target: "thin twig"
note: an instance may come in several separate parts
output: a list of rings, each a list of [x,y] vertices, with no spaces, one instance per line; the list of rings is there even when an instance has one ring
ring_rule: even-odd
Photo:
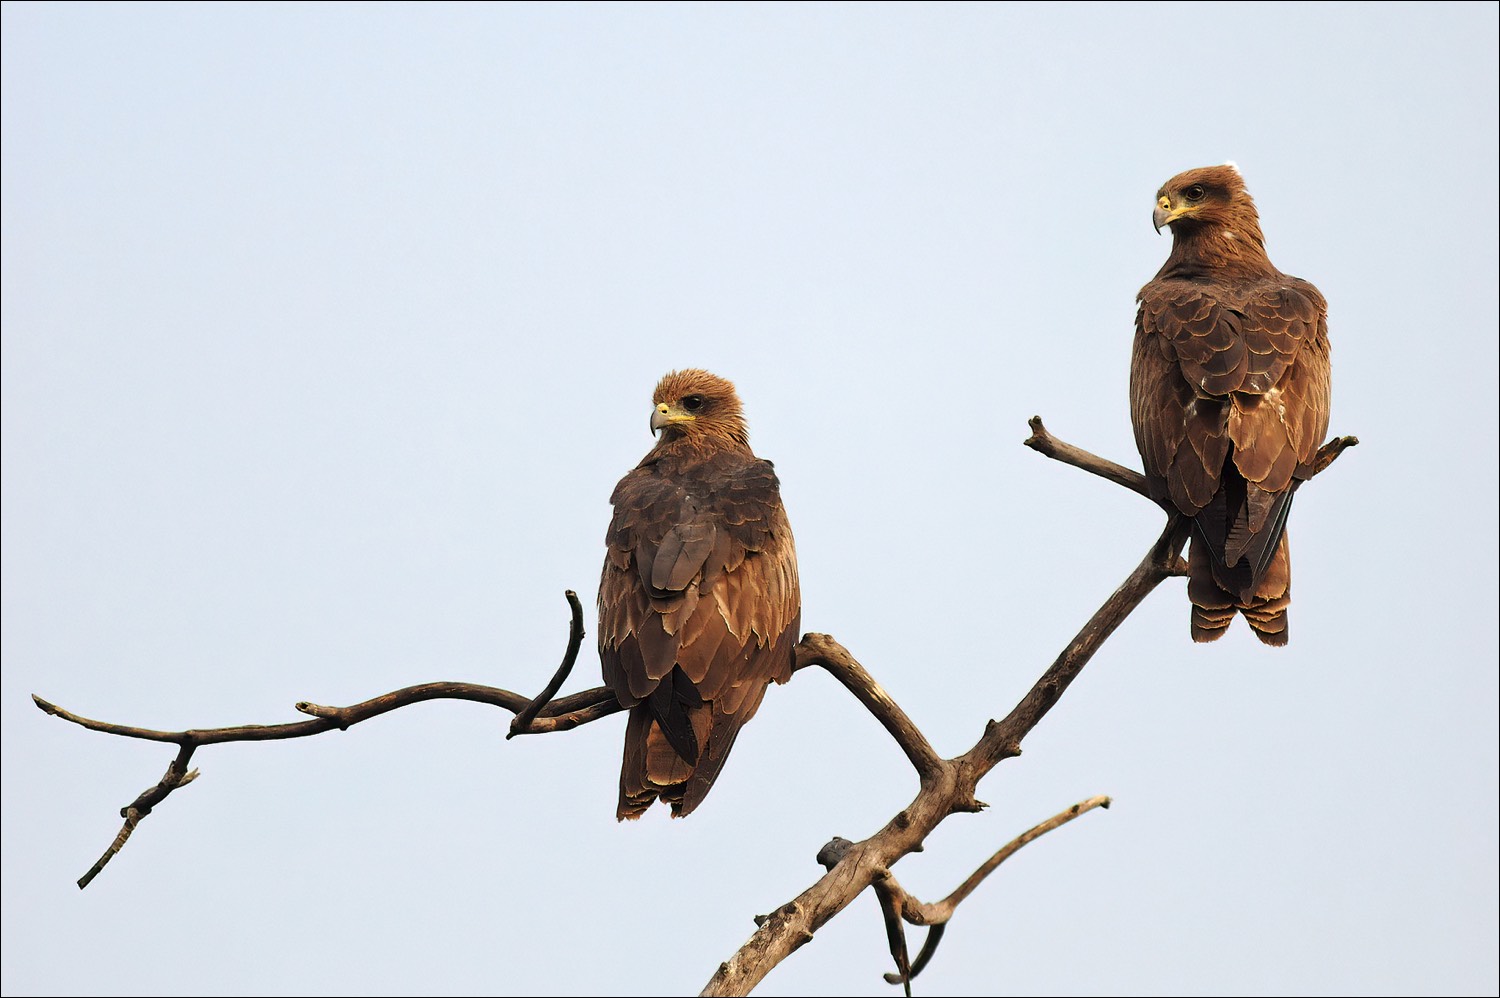
[[[943,937],[948,924],[944,922],[933,925],[929,928],[922,947],[916,959],[911,965],[908,981],[917,977],[925,968],[933,957]],[[891,975],[886,975],[886,980],[890,983],[897,983],[891,980]]]
[[[1024,445],[1050,458],[1076,467],[1120,485],[1171,510],[1170,503],[1153,496],[1147,479],[1143,474],[1093,454],[1055,437],[1046,428],[1040,416],[1034,416],[1028,421],[1033,434],[1023,441]],[[1304,480],[1312,478],[1323,471],[1348,448],[1358,445],[1359,441],[1356,436],[1345,436],[1331,439],[1322,445],[1312,461],[1298,469],[1298,477]]]
[[[121,830],[108,848],[83,876],[76,881],[79,890],[85,889],[123,847],[129,839],[140,819],[143,815],[134,808],[128,807],[123,810],[125,820]]]
[[[999,866],[1027,844],[1048,833],[1097,808],[1109,809],[1113,801],[1108,795],[1098,795],[1078,803],[1027,830],[1006,844],[988,859],[956,889],[940,902],[924,904],[909,897],[904,906],[907,914],[907,920],[916,925],[936,925],[950,921],[957,907]]]
[[[931,927],[917,960],[905,973],[883,975],[887,983],[905,985],[910,995],[910,981],[916,977],[932,958],[942,937],[942,932],[959,905],[1002,863],[1028,843],[1091,810],[1110,807],[1111,797],[1100,795],[1075,804],[1066,810],[1033,827],[1009,842],[993,855],[945,899],[934,904],[924,904],[900,887],[893,876],[877,877],[874,887],[892,899],[881,903],[911,924]]]
[[[519,734],[530,733],[532,723],[540,712],[553,698],[573,669],[585,632],[583,623],[582,608],[576,593],[568,589],[564,594],[571,609],[570,637],[562,662],[551,680],[540,694],[514,717],[506,737],[507,741]]]
[[[885,931],[894,953],[897,942],[890,921],[893,914],[917,926],[930,926],[920,952],[916,956],[916,962],[907,967],[903,962],[906,951],[906,937],[902,932],[900,940],[901,956],[897,958],[897,973],[885,975],[885,984],[902,984],[908,996],[912,991],[912,982],[937,952],[942,935],[957,908],[997,867],[1028,843],[1098,807],[1110,807],[1110,798],[1101,796],[1082,801],[1011,839],[954,891],[935,905],[926,905],[907,892],[888,871],[876,874],[873,885],[886,919]]]
[[[971,894],[998,866],[1023,847],[1043,835],[1096,808],[1109,808],[1113,800],[1105,795],[1099,795],[1078,803],[1028,830],[1002,847],[945,899],[937,904],[919,908],[925,924],[936,924],[948,921],[959,904]]]
[[[337,728],[342,729],[412,704],[441,699],[464,700],[518,711],[531,702],[528,697],[500,688],[460,682],[435,682],[403,688],[350,706],[336,707],[301,701],[294,706],[298,711],[314,716],[315,720],[272,725],[246,725],[217,728],[164,731],[123,725],[86,718],[32,694],[37,707],[47,713],[90,730],[132,738],[197,746],[230,742],[280,740],[312,736]],[[598,687],[546,703],[532,730],[538,732],[566,730],[620,711],[609,687]]]
[[[1346,449],[1358,445],[1359,441],[1357,437],[1352,435],[1335,438],[1322,445],[1311,464],[1310,473],[1308,477],[1312,477],[1326,470]]]
[[[881,909],[889,950],[897,968],[897,973],[883,975],[888,983],[898,983],[903,986],[905,998],[912,998],[911,981],[914,976],[909,959],[903,920],[905,915],[904,906],[909,897],[888,870],[877,871],[872,885]]]
[[[187,768],[193,753],[193,746],[183,746],[162,778],[156,785],[141,793],[135,801],[121,810],[124,823],[121,830],[108,848],[86,873],[76,883],[80,890],[85,889],[124,846],[140,821],[152,812],[154,806],[175,790],[192,782],[199,774],[199,770]]]
[[[550,714],[550,709],[543,712],[544,716],[535,719],[525,733],[536,734],[566,731],[587,723],[621,712],[625,709],[614,697],[612,692],[607,688],[598,688],[609,694],[608,700],[578,709],[554,715]]]
[[[303,701],[294,705],[298,711],[313,716],[313,720],[270,725],[251,724],[226,727],[164,731],[93,720],[74,713],[33,694],[35,704],[45,712],[94,731],[132,738],[197,746],[230,742],[280,740],[311,736],[335,729],[343,729],[365,720],[416,703],[438,699],[456,699],[489,704],[514,711],[522,709],[530,700],[522,695],[498,688],[458,682],[434,682],[404,688],[346,707],[327,706]]]
[[[1044,425],[1040,416],[1033,416],[1028,422],[1033,434],[1024,441],[1024,445],[1048,457],[1084,470],[1116,483],[1149,499],[1153,499],[1145,475],[1091,453],[1052,436]]]
[[[583,636],[582,611],[575,592],[566,593],[572,612],[569,641],[562,666],[542,696],[535,700],[504,689],[467,683],[436,682],[407,687],[346,707],[327,706],[304,701],[294,705],[298,711],[311,716],[312,720],[272,725],[243,725],[220,728],[165,731],[93,720],[67,710],[33,694],[33,700],[42,711],[90,730],[123,737],[177,744],[179,752],[161,780],[120,811],[126,823],[102,856],[77,883],[84,889],[122,849],[141,820],[171,794],[197,777],[199,771],[186,768],[194,751],[200,746],[230,742],[280,740],[311,736],[335,729],[344,730],[355,724],[414,703],[438,699],[458,699],[494,705],[518,713],[531,709],[541,714],[527,727],[528,732],[564,731],[618,712],[620,708],[610,688],[599,687],[556,700],[551,700],[576,659]]]

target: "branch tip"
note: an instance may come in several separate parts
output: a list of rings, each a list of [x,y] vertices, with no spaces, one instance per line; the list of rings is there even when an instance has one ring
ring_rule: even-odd
[[[332,707],[317,704],[306,701],[300,701],[293,705],[298,712],[322,719],[337,719],[343,712],[343,708]]]
[[[1308,478],[1314,477],[1326,469],[1347,449],[1359,444],[1359,439],[1354,436],[1342,436],[1330,440],[1320,447],[1308,470]]]
[[[1031,430],[1031,435],[1023,441],[1023,445],[1035,450],[1041,451],[1049,437],[1040,415],[1035,415],[1029,419],[1028,424]]]
[[[1039,416],[1033,416],[1029,423],[1033,433],[1023,444],[1047,457],[1073,466],[1111,481],[1154,501],[1144,475],[1072,445],[1055,437],[1046,429]]]
[[[922,948],[917,958],[911,965],[908,978],[913,979],[924,969],[933,956],[946,928],[946,923],[940,923],[930,926]],[[888,984],[903,984],[901,975],[887,973],[883,977]]]
[[[544,707],[551,701],[568,677],[574,667],[585,634],[581,604],[575,592],[570,589],[565,591],[565,598],[570,608],[569,638],[562,661],[552,678],[540,694],[514,716],[506,736],[507,741],[520,734],[530,733],[533,729],[533,723]]]
[[[195,749],[203,745],[230,742],[279,740],[304,737],[347,727],[414,703],[437,699],[456,699],[492,705],[517,713],[530,702],[521,695],[498,688],[458,682],[434,682],[400,689],[347,707],[332,707],[299,700],[294,707],[311,718],[293,723],[196,729],[168,732],[84,719],[32,693],[33,700],[42,711],[91,730],[120,736],[175,744],[179,752],[161,779],[119,812],[126,822],[116,839],[78,884],[81,889],[87,887],[126,843],[136,824],[176,790],[198,778],[201,770],[187,768]],[[537,722],[537,730],[567,730],[619,711],[619,704],[608,687],[600,687],[556,700],[554,707],[558,712]],[[575,617],[581,618],[581,608],[576,605],[576,593],[571,601],[576,607]]]

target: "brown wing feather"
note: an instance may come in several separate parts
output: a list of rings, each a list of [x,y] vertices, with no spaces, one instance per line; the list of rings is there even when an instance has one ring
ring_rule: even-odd
[[[1267,643],[1285,643],[1285,608],[1289,598],[1289,561],[1284,531],[1292,496],[1328,430],[1330,364],[1324,298],[1310,283],[1278,274],[1275,279],[1236,284],[1207,280],[1157,279],[1141,290],[1130,389],[1136,439],[1154,492],[1195,520],[1190,591],[1194,606],[1193,637],[1199,641],[1217,638],[1238,608]]]
[[[615,508],[599,595],[599,645],[605,678],[622,704],[632,708],[621,778],[620,817],[637,817],[657,797],[672,802],[675,816],[690,814],[711,788],[742,725],[755,714],[768,683],[789,681],[801,612],[794,544],[772,465],[740,449],[728,448],[648,460],[620,481],[612,498]]]
[[[1131,399],[1133,426],[1147,474],[1159,499],[1169,498],[1185,515],[1194,515],[1208,504],[1218,489],[1220,473],[1230,445],[1223,413],[1225,401],[1198,393],[1185,375],[1175,336],[1162,334],[1163,327],[1174,328],[1179,313],[1192,318],[1198,311],[1195,300],[1176,301],[1164,295],[1148,295],[1152,285],[1142,292],[1132,364]]]

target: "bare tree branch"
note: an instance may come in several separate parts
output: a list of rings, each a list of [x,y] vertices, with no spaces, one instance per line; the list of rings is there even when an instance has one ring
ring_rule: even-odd
[[[914,976],[908,954],[903,922],[906,915],[905,906],[910,897],[900,886],[888,870],[878,871],[872,885],[881,908],[889,949],[897,968],[897,973],[884,975],[887,982],[902,984],[905,998],[912,998],[911,981]]]
[[[198,769],[188,770],[187,766],[193,753],[193,747],[184,746],[170,765],[161,780],[154,786],[145,791],[131,804],[122,809],[121,814],[125,820],[121,830],[111,844],[96,862],[76,883],[80,890],[86,888],[116,854],[123,848],[141,819],[150,813],[154,806],[172,792],[196,779],[199,774]]]
[[[1169,518],[1161,536],[1127,579],[1101,606],[1016,707],[1000,722],[991,721],[978,744],[957,761],[971,771],[975,784],[1002,759],[1020,755],[1020,742],[1051,709],[1103,643],[1135,608],[1165,579],[1184,572],[1179,553],[1187,537],[1189,522],[1178,514]]]
[[[537,734],[566,731],[591,722],[620,712],[626,709],[615,699],[612,691],[607,687],[600,687],[586,692],[590,694],[602,693],[608,695],[609,699],[581,708],[555,714],[551,713],[555,706],[544,708],[543,715],[532,722],[525,734]]]
[[[438,699],[458,699],[494,705],[521,714],[526,711],[542,714],[521,731],[512,728],[512,734],[564,731],[617,712],[621,709],[609,688],[600,687],[554,701],[550,699],[575,662],[583,636],[582,611],[575,593],[566,593],[572,612],[569,641],[562,665],[542,695],[534,700],[504,689],[458,682],[436,682],[403,688],[348,707],[325,706],[304,701],[295,705],[298,711],[312,716],[313,720],[273,725],[245,725],[220,728],[164,731],[104,722],[83,717],[33,694],[34,703],[45,712],[88,729],[113,735],[176,744],[180,751],[161,780],[120,811],[126,821],[116,839],[77,884],[84,889],[125,845],[141,819],[149,815],[157,804],[199,775],[199,771],[186,769],[193,753],[199,746],[229,742],[279,740],[311,736],[335,729],[344,730],[355,724],[414,703]]]
[[[998,866],[1023,847],[1043,835],[1096,808],[1109,808],[1112,802],[1109,796],[1099,795],[1078,803],[1024,832],[1000,849],[945,899],[933,905],[908,904],[908,920],[914,924],[935,925],[949,921],[958,905],[970,895]]]
[[[903,971],[898,960],[898,973],[884,975],[887,983],[904,985],[910,995],[909,981],[917,976],[934,954],[945,926],[961,903],[1002,863],[1024,846],[1041,836],[1096,808],[1108,808],[1112,802],[1108,796],[1100,795],[1075,804],[1066,810],[1031,828],[1002,847],[946,898],[934,904],[923,904],[903,889],[890,874],[876,880],[875,889],[894,899],[891,908],[910,924],[931,927],[917,960],[908,971]]]
[[[1112,481],[1144,497],[1155,501],[1144,475],[1053,437],[1044,425],[1040,416],[1034,416],[1028,421],[1033,434],[1024,441],[1024,445],[1048,457]],[[1329,440],[1322,446],[1309,466],[1299,469],[1299,478],[1309,479],[1322,472],[1348,448],[1360,443],[1356,436],[1345,436]]]
[[[942,759],[910,718],[842,645],[826,634],[809,633],[797,644],[795,670],[816,664],[828,670],[875,716],[906,754],[921,780],[917,796],[874,835],[858,843],[835,837],[818,855],[828,872],[800,896],[757,920],[757,932],[710,978],[703,995],[744,995],[866,888],[873,885],[885,916],[889,945],[899,972],[886,978],[910,990],[910,980],[927,965],[954,910],[998,865],[1029,841],[1095,807],[1108,807],[1108,797],[1091,798],[1027,831],[997,852],[944,901],[926,906],[904,891],[890,870],[903,856],[920,850],[927,835],[952,813],[978,811],[984,806],[975,797],[977,785],[1001,760],[1021,754],[1021,742],[1049,711],[1112,632],[1166,578],[1186,574],[1180,555],[1190,522],[1171,508],[1162,534],[1116,592],[1111,595],[1010,713],[1000,721],[991,720],[974,748],[953,759]],[[110,847],[78,883],[84,888],[123,846],[141,819],[166,797],[199,775],[186,767],[197,747],[211,743],[298,738],[347,727],[410,704],[435,699],[462,699],[499,706],[516,714],[508,735],[564,731],[622,710],[607,686],[552,700],[574,666],[584,634],[581,607],[574,592],[566,593],[572,614],[568,645],[560,666],[542,693],[533,699],[500,688],[442,681],[404,688],[345,708],[299,702],[295,708],[313,718],[304,722],[168,732],[90,720],[34,696],[39,709],[89,729],[119,736],[178,744],[178,754],[161,780],[121,811],[126,823]],[[1036,416],[1026,446],[1151,498],[1144,476],[1053,437]],[[1323,471],[1358,439],[1345,436],[1326,443],[1303,472],[1308,479]],[[902,922],[932,927],[916,962],[909,961]]]
[[[938,774],[945,764],[924,735],[890,696],[843,646],[827,634],[810,633],[803,636],[796,648],[796,667],[800,669],[810,665],[819,665],[835,677],[875,716],[904,751],[924,783]]]
[[[551,680],[540,694],[514,717],[509,731],[506,736],[507,740],[531,730],[532,723],[544,706],[550,702],[572,671],[585,633],[581,606],[576,593],[568,589],[564,594],[571,608],[570,638],[562,662]]]
[[[908,977],[906,981],[906,994],[910,994],[910,981],[920,974],[934,956],[947,928],[947,922],[934,924],[929,928],[922,947],[916,959],[911,965]],[[886,974],[885,978],[888,983],[900,983],[891,979],[896,975]]]
[[[343,730],[353,725],[411,704],[439,699],[456,699],[489,704],[517,712],[530,703],[530,698],[499,688],[459,682],[433,682],[404,688],[346,707],[327,706],[304,701],[295,704],[297,711],[313,716],[312,720],[270,725],[252,724],[217,728],[164,731],[93,720],[74,713],[33,694],[33,700],[43,711],[91,730],[125,737],[195,746],[232,742],[282,740],[310,736],[336,729]]]
[[[703,995],[745,995],[775,966],[812,937],[813,933],[880,878],[889,878],[889,871],[905,854],[918,850],[926,836],[949,814],[981,808],[974,795],[979,781],[1003,759],[1020,755],[1022,740],[1043,718],[1119,624],[1165,579],[1186,573],[1180,554],[1190,522],[1171,509],[1161,535],[1121,586],[1101,606],[1016,707],[1002,721],[991,721],[975,747],[953,760],[940,760],[933,777],[925,778],[915,799],[873,836],[843,848],[835,866],[813,886],[759,922],[758,930],[730,959],[721,964],[702,991]],[[1038,416],[1029,421],[1034,434],[1024,443],[1043,454],[1107,479],[1150,499],[1144,476],[1051,436]],[[1324,471],[1356,438],[1332,440],[1320,450],[1308,477]],[[927,963],[936,942],[932,937],[905,978]]]
[[[1107,637],[1160,582],[1177,572],[1178,552],[1186,535],[1182,518],[1170,518],[1164,533],[1124,584],[1101,607],[1015,709],[1002,722],[991,721],[976,747],[957,759],[941,761],[935,776],[925,780],[915,799],[874,835],[849,847],[835,867],[801,895],[772,913],[749,939],[710,979],[701,995],[745,995],[775,967],[875,881],[880,871],[889,871],[902,857],[916,850],[935,827],[954,812],[978,810],[982,806],[974,796],[977,784],[1000,760],[1019,755],[1021,740],[1039,723]]]
[[[1359,441],[1357,437],[1352,435],[1335,438],[1324,444],[1319,450],[1309,470],[1308,479],[1326,470],[1346,449],[1358,445]]]
[[[1144,475],[1055,438],[1048,432],[1039,414],[1028,421],[1033,434],[1024,441],[1025,445],[1052,459],[1071,465],[1114,482],[1148,499],[1152,498]]]

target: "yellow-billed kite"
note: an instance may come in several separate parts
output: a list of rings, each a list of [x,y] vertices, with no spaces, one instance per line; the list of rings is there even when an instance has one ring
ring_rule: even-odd
[[[628,712],[617,818],[638,818],[657,798],[670,803],[674,816],[686,816],[700,804],[715,782],[742,725],[754,715],[770,682],[790,680],[800,620],[800,595],[794,543],[772,465],[752,453],[742,409],[733,384],[703,370],[668,373],[655,388],[650,428],[661,437],[639,465],[619,482],[611,498],[614,507],[599,594],[599,646],[605,681]]]
[[[1256,208],[1235,165],[1187,170],[1158,190],[1153,224],[1172,228],[1173,246],[1167,262],[1139,294],[1130,387],[1133,428],[1153,495],[1192,519],[1188,592],[1192,603],[1191,634],[1195,641],[1217,640],[1239,611],[1263,643],[1285,645],[1291,576],[1285,524],[1293,495],[1326,436],[1330,405],[1330,359],[1325,299],[1311,283],[1281,273],[1267,257]]]

